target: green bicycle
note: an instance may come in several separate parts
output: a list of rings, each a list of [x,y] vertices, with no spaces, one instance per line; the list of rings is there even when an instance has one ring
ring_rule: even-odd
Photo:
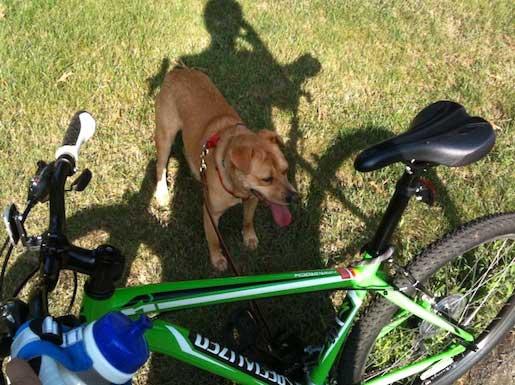
[[[94,120],[84,111],[75,116],[53,163],[40,163],[36,176],[32,179],[27,207],[21,215],[13,204],[3,214],[10,238],[4,245],[9,247],[2,272],[2,280],[13,245],[21,241],[27,247],[40,251],[39,282],[27,305],[20,301],[3,303],[1,319],[5,322],[17,307],[29,306],[27,317],[37,318],[48,314],[48,295],[57,285],[60,271],[64,269],[88,275],[80,316],[82,321],[90,322],[112,311],[120,311],[129,316],[164,313],[225,303],[331,290],[346,290],[347,294],[327,338],[318,349],[306,349],[296,364],[296,372],[269,367],[234,350],[186,328],[156,318],[145,336],[151,351],[167,355],[240,384],[254,385],[275,384],[320,385],[336,383],[341,385],[432,384],[451,384],[485,356],[515,325],[515,300],[513,294],[515,271],[515,213],[495,214],[467,223],[428,247],[403,268],[395,264],[390,240],[411,198],[431,204],[434,196],[431,186],[422,176],[429,168],[439,165],[457,167],[473,163],[488,154],[495,142],[494,130],[485,119],[470,116],[460,104],[442,100],[427,107],[416,116],[408,131],[365,150],[355,160],[357,171],[372,171],[397,162],[404,162],[406,167],[374,237],[363,249],[362,262],[352,267],[273,274],[163,283],[122,288],[114,288],[124,269],[124,258],[114,247],[105,245],[90,251],[70,244],[65,235],[65,182],[74,172],[80,146],[94,132]],[[48,232],[38,237],[27,237],[23,224],[33,206],[49,199],[50,218]],[[84,171],[71,186],[78,190],[84,189],[92,176]],[[12,335],[5,332],[1,341],[3,356],[8,355]],[[361,313],[370,291],[379,294]]]

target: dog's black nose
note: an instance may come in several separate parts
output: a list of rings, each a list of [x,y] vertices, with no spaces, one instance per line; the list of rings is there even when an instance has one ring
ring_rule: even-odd
[[[294,191],[287,191],[285,199],[288,204],[295,203],[298,199],[298,194]]]

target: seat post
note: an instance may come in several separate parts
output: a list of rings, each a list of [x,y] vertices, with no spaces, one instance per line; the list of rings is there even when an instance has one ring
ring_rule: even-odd
[[[405,172],[397,183],[395,191],[384,214],[372,241],[367,244],[365,248],[369,255],[375,257],[381,255],[389,246],[392,236],[398,225],[408,205],[410,198],[414,195],[419,184],[421,174],[425,171],[423,168],[407,166]]]

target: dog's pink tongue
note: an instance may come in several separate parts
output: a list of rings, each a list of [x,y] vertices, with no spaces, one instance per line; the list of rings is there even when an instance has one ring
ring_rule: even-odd
[[[292,216],[289,210],[286,206],[276,204],[269,202],[269,206],[272,212],[274,220],[278,226],[283,227],[287,226],[291,223],[292,219]]]

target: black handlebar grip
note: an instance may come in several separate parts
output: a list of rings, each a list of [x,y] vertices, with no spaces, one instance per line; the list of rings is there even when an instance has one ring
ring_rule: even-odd
[[[81,126],[80,117],[79,119],[80,114],[85,112],[87,111],[78,111],[72,118],[69,125],[64,137],[62,144],[63,146],[68,145],[75,145],[77,142],[80,132]]]
[[[72,156],[77,162],[80,148],[82,144],[91,138],[95,131],[96,123],[92,116],[86,111],[78,111],[73,117],[65,134],[62,145],[56,152],[56,159],[65,154]]]

